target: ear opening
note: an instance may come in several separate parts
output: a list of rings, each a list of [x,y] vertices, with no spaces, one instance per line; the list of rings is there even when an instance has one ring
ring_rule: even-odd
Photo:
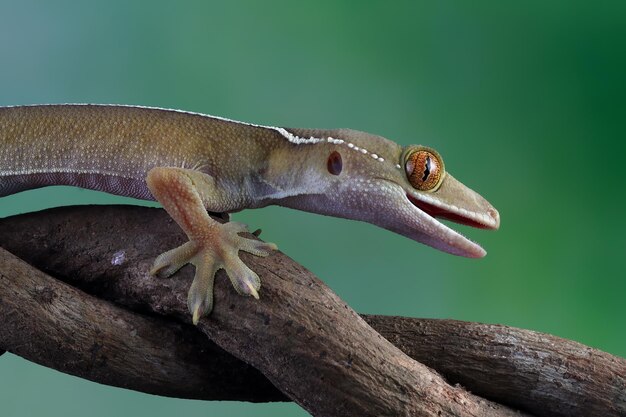
[[[337,151],[333,151],[329,156],[327,162],[327,168],[329,172],[333,175],[338,175],[341,173],[343,166],[341,154]]]

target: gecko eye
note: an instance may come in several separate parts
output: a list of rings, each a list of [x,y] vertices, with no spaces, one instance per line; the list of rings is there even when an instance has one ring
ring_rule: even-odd
[[[327,168],[329,172],[330,173],[334,175],[338,175],[341,173],[342,169],[342,158],[339,152],[335,151],[333,151],[329,156],[327,162]]]
[[[436,154],[428,150],[419,149],[412,152],[407,156],[405,164],[405,170],[409,181],[414,188],[423,191],[428,191],[432,190],[439,185],[443,175],[443,164],[440,157]]]

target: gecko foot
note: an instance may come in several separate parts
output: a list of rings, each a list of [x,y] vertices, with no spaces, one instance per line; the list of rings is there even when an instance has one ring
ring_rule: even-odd
[[[258,241],[239,236],[239,233],[246,232],[247,228],[244,224],[236,222],[231,222],[223,224],[216,223],[209,228],[206,234],[158,256],[155,261],[150,273],[156,275],[167,277],[173,274],[186,264],[191,262],[196,268],[195,277],[188,294],[188,307],[193,316],[193,323],[197,324],[200,318],[212,310],[213,302],[213,286],[215,274],[219,269],[224,269],[238,293],[259,298],[258,292],[261,285],[258,275],[241,261],[238,252],[242,250],[258,256],[268,256],[272,250],[278,249],[275,244]]]

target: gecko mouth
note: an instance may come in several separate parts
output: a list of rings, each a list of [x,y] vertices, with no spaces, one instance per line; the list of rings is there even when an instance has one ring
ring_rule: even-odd
[[[415,206],[430,216],[436,218],[446,219],[454,222],[476,228],[494,230],[498,228],[497,214],[489,211],[489,215],[481,215],[462,209],[455,210],[455,211],[421,201],[407,193],[406,195],[409,201]]]
[[[451,254],[472,258],[480,258],[486,255],[486,251],[479,245],[435,218],[447,219],[462,224],[484,229],[497,229],[499,225],[499,216],[495,208],[479,195],[463,185],[448,174],[438,190],[436,195],[427,193],[414,193],[410,190],[390,181],[388,182],[395,198],[386,199],[384,204],[379,208],[395,213],[395,216],[378,216],[372,220],[365,220],[424,244]],[[446,202],[455,201],[458,205]]]

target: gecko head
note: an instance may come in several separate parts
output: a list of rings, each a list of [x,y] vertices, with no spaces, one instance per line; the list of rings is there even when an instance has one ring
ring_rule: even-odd
[[[281,204],[308,211],[369,222],[443,251],[457,255],[476,258],[483,257],[486,253],[482,247],[438,220],[445,219],[457,223],[484,229],[497,229],[500,223],[498,211],[486,200],[477,193],[464,185],[447,172],[442,157],[434,149],[416,145],[402,147],[382,137],[350,130],[333,131],[329,141],[323,146],[314,146],[309,148],[304,166],[311,166],[315,173],[303,171],[308,180],[322,184],[309,195],[300,195],[295,199]]]
[[[499,228],[500,220],[498,211],[483,197],[457,180],[447,172],[441,155],[433,149],[423,146],[412,145],[402,149],[396,165],[396,176],[379,179],[388,182],[389,192],[392,196],[390,200],[394,202],[392,210],[397,213],[397,219],[385,222],[382,226],[416,240],[452,254],[469,257],[483,257],[486,253],[484,249],[437,219],[445,219],[456,223],[478,228],[495,230]]]

